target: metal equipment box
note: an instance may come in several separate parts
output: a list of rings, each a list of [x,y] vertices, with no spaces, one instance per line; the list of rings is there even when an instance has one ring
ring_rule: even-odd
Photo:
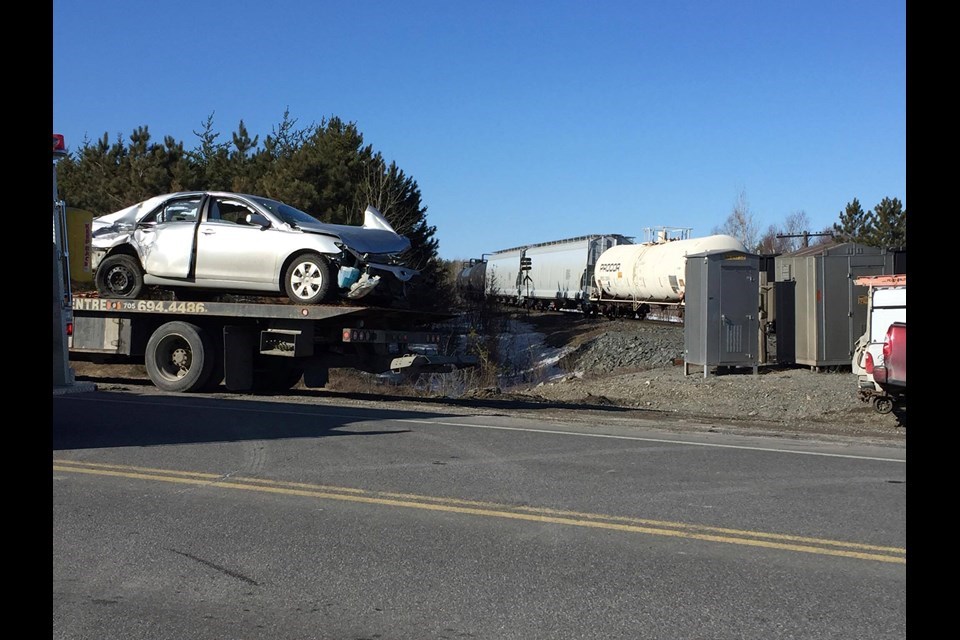
[[[704,378],[708,377],[710,369],[716,367],[751,367],[755,375],[758,370],[761,334],[759,322],[760,284],[760,255],[725,249],[687,255],[685,270],[686,280],[684,322],[684,374],[688,375],[690,365],[702,366]]]
[[[894,254],[880,248],[853,243],[841,243],[808,247],[776,258],[776,282],[795,282],[793,318],[777,316],[777,347],[786,342],[794,344],[794,364],[806,365],[817,370],[823,367],[850,367],[855,344],[866,329],[868,288],[854,283],[859,276],[894,275]]]

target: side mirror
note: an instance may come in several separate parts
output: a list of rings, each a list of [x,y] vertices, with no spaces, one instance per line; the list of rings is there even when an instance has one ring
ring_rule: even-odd
[[[245,220],[248,224],[261,227],[261,229],[265,229],[271,226],[270,221],[264,216],[260,214],[256,213],[251,213],[246,216]]]

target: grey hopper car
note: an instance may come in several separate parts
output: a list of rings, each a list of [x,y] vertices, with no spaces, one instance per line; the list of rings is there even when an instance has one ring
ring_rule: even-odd
[[[633,242],[631,238],[618,234],[594,234],[561,240],[521,246],[494,252],[485,261],[471,260],[463,269],[458,278],[458,287],[462,294],[476,294],[481,281],[485,296],[506,304],[543,309],[575,309],[588,310],[591,300],[596,294],[594,268],[599,257],[609,248]]]

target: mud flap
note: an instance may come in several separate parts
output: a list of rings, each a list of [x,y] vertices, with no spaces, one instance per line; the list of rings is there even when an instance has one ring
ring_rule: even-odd
[[[303,385],[308,388],[323,388],[329,383],[329,367],[322,363],[308,360],[304,367],[303,380]]]
[[[255,340],[258,332],[248,327],[238,326],[225,326],[223,331],[224,335],[224,386],[231,391],[247,391],[253,389],[253,361]]]

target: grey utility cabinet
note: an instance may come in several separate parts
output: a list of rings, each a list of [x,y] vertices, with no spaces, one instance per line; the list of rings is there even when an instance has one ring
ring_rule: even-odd
[[[759,360],[761,335],[759,321],[760,279],[760,255],[724,249],[686,255],[685,277],[686,281],[684,300],[684,375],[688,374],[690,365],[702,366],[703,376],[707,378],[712,367],[750,367],[757,374]]]
[[[840,243],[809,247],[775,257],[776,282],[793,282],[793,317],[778,314],[776,331],[778,348],[783,343],[785,355],[793,348],[793,363],[817,369],[824,367],[847,367],[851,365],[855,342],[866,331],[868,287],[855,285],[858,276],[894,275],[894,254],[883,249],[854,243]],[[783,293],[787,295],[788,289],[777,289]]]

